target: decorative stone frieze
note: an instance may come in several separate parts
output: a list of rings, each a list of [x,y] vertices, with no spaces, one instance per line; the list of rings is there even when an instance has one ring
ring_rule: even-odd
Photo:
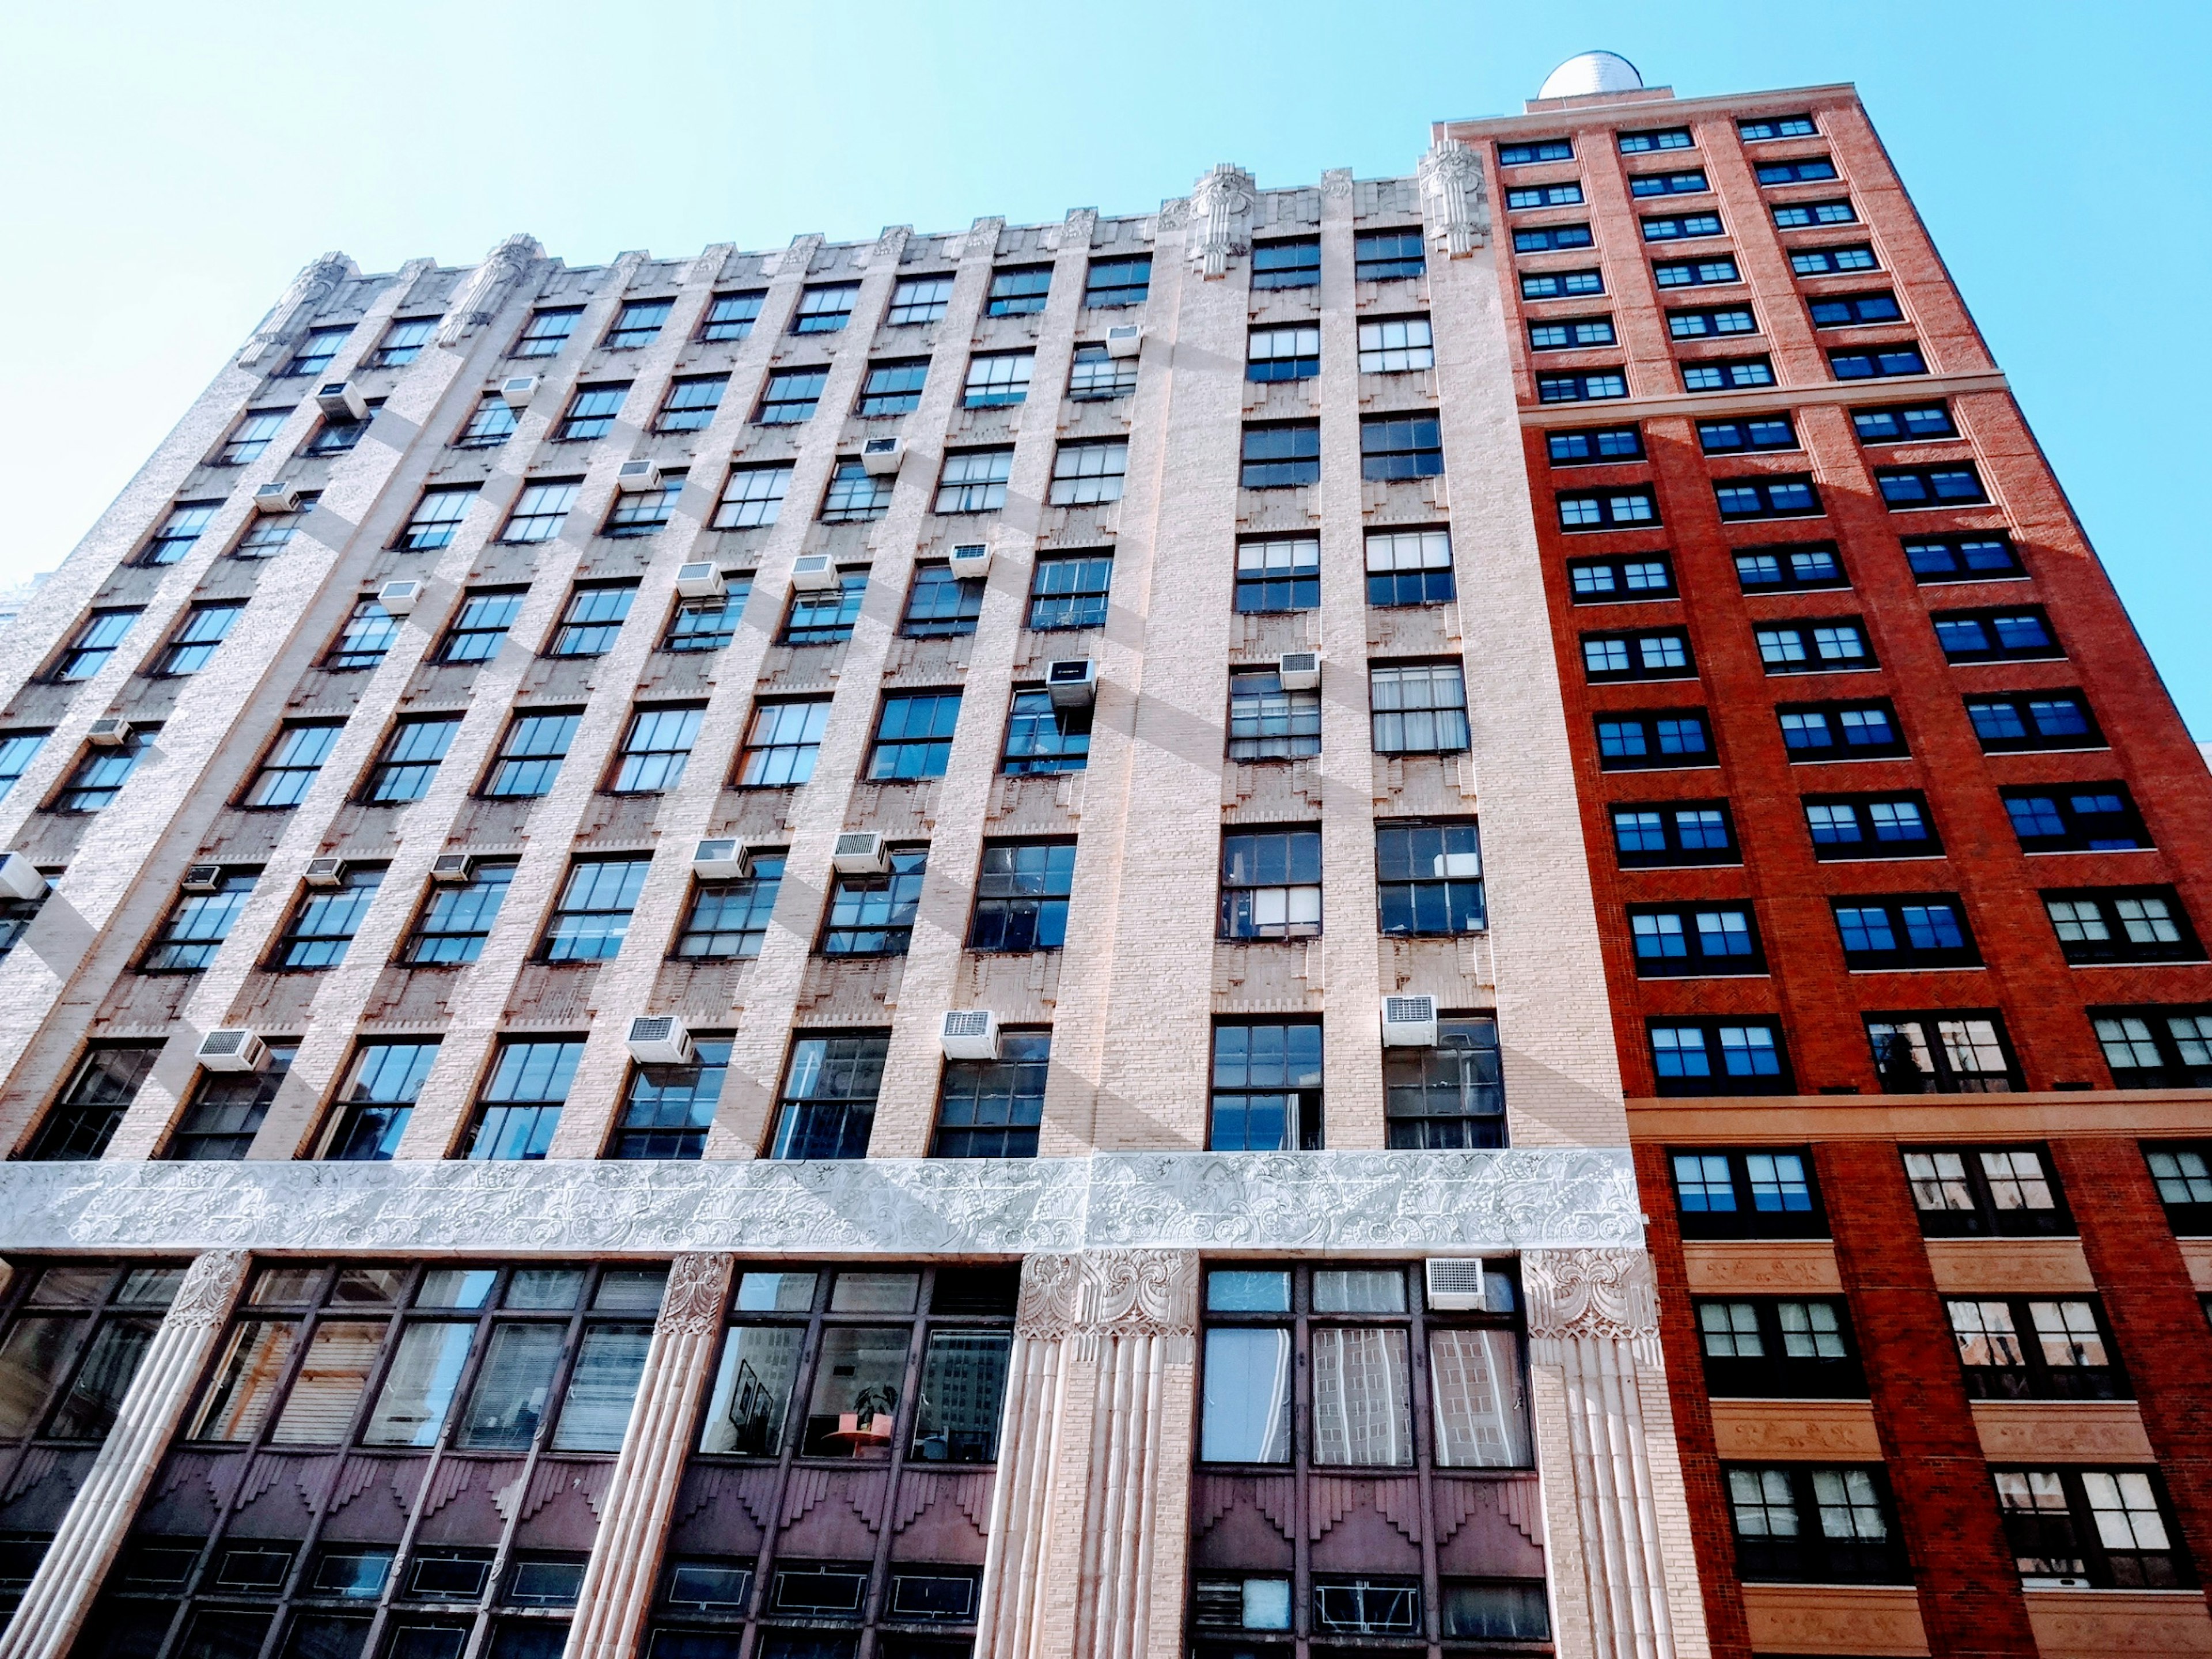
[[[535,263],[544,257],[542,245],[535,239],[519,232],[496,245],[456,290],[436,335],[440,346],[457,347],[479,327],[491,321],[506,304],[514,289]]]
[[[300,325],[311,319],[343,283],[356,279],[361,274],[354,261],[342,252],[331,250],[300,270],[236,358],[239,368],[256,368],[279,349]]]
[[[1230,259],[1249,252],[1253,214],[1257,203],[1257,185],[1253,175],[1231,163],[1217,164],[1198,180],[1188,200],[1188,223],[1185,248],[1194,272],[1210,281],[1225,276]]]
[[[1451,258],[1468,257],[1482,244],[1490,227],[1481,161],[1471,147],[1449,139],[1437,144],[1422,157],[1416,174],[1431,239]]]

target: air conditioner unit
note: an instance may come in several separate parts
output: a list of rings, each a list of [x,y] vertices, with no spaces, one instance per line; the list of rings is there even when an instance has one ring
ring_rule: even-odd
[[[448,854],[435,856],[430,869],[430,878],[433,882],[453,884],[465,883],[471,878],[470,858],[467,854]]]
[[[632,1059],[645,1064],[686,1065],[693,1060],[694,1051],[687,1030],[681,1020],[671,1016],[633,1017],[629,1027],[627,1046]]]
[[[1095,663],[1090,658],[1052,660],[1047,665],[1046,685],[1054,708],[1077,709],[1091,708],[1095,699],[1097,672]]]
[[[944,1014],[941,1030],[941,1047],[945,1058],[958,1060],[996,1060],[1000,1053],[1000,1023],[996,1012],[988,1010],[949,1010]]]
[[[1108,356],[1115,358],[1123,358],[1139,356],[1145,331],[1142,324],[1126,324],[1110,326],[1107,331],[1104,343]]]
[[[342,885],[343,878],[343,860],[337,857],[324,856],[309,859],[303,872],[303,881],[310,887],[331,888]]]
[[[267,1048],[252,1030],[238,1028],[210,1030],[202,1038],[195,1055],[200,1066],[211,1072],[252,1073],[261,1071],[268,1060]]]
[[[876,875],[887,873],[891,865],[882,834],[872,831],[841,833],[833,845],[832,863],[835,870],[842,874]]]
[[[1382,1039],[1384,1046],[1407,1046],[1434,1047],[1437,1041],[1437,1018],[1436,999],[1431,995],[1411,996],[1385,996],[1382,1000]]]
[[[750,848],[739,837],[704,838],[696,842],[692,860],[694,873],[703,880],[748,879],[753,873]]]
[[[213,892],[222,890],[224,878],[222,866],[214,864],[202,864],[189,866],[181,882],[182,890],[190,892]]]
[[[0,854],[0,893],[11,899],[27,901],[40,898],[47,890],[47,882],[29,859],[16,852],[9,851]]]
[[[301,491],[295,483],[282,481],[271,481],[256,487],[251,501],[257,513],[282,514],[298,511],[301,504]]]
[[[377,593],[377,601],[389,614],[403,617],[411,612],[421,599],[426,585],[420,580],[396,580],[382,584]]]
[[[104,717],[94,720],[88,728],[87,741],[94,746],[117,747],[127,744],[132,738],[133,727],[127,719],[118,717]]]
[[[640,493],[661,488],[662,480],[661,471],[658,462],[649,459],[633,459],[619,463],[616,476],[616,485],[618,491],[623,493]]]
[[[865,471],[871,476],[895,475],[900,469],[905,453],[905,439],[897,437],[881,437],[864,440],[861,448],[861,460]]]
[[[498,392],[501,398],[511,409],[522,410],[532,401],[538,385],[538,376],[523,375],[507,378],[501,381]]]
[[[991,547],[987,544],[957,544],[952,548],[948,562],[952,574],[957,580],[979,579],[987,573],[992,558]]]
[[[1318,689],[1321,674],[1321,659],[1317,651],[1285,652],[1279,657],[1279,679],[1284,690],[1305,690]]]
[[[680,598],[690,599],[722,598],[726,592],[726,585],[719,569],[711,562],[694,562],[679,566],[675,580],[675,588]]]
[[[794,558],[792,570],[792,586],[801,591],[819,591],[836,588],[840,584],[839,574],[830,556],[827,554],[805,554]]]
[[[1430,1311],[1482,1311],[1489,1309],[1486,1288],[1486,1264],[1481,1258],[1429,1258],[1425,1263],[1426,1300]]]
[[[368,412],[366,402],[360,392],[349,381],[325,383],[318,388],[315,396],[318,405],[324,415],[331,421],[345,423],[356,422],[366,418]]]

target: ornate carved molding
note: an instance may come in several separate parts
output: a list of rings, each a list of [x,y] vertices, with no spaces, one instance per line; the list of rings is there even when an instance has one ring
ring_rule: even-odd
[[[238,1249],[214,1249],[203,1252],[193,1260],[167,1314],[165,1322],[184,1328],[199,1328],[220,1325],[228,1316],[247,1267],[247,1252]]]
[[[1597,1338],[1638,1343],[1656,1338],[1658,1328],[1656,1283],[1649,1255],[1641,1249],[1535,1249],[1522,1255],[1522,1270],[1531,1339]]]
[[[1421,158],[1416,176],[1431,235],[1451,258],[1467,257],[1480,246],[1490,228],[1480,160],[1470,147],[1450,140],[1437,143]]]
[[[718,1254],[689,1253],[677,1256],[672,1263],[657,1323],[659,1332],[672,1337],[702,1334],[720,1328],[729,1290],[729,1264],[726,1257]]]
[[[1220,163],[1199,179],[1188,200],[1190,232],[1186,238],[1186,252],[1194,270],[1209,281],[1224,276],[1229,259],[1249,251],[1252,216],[1257,202],[1257,185],[1253,175],[1232,164]]]
[[[1352,168],[1326,169],[1322,173],[1320,188],[1322,196],[1326,199],[1340,199],[1351,198],[1354,192]]]
[[[544,258],[543,246],[533,238],[519,232],[495,246],[455,292],[437,333],[437,343],[447,347],[458,345],[477,328],[490,322],[507,302],[517,284],[535,262]]]
[[[1036,1340],[1054,1341],[1074,1334],[1186,1336],[1195,1331],[1198,1304],[1198,1256],[1190,1250],[1121,1249],[1071,1253],[1038,1253],[1024,1258],[1016,1327],[1018,1334]]]
[[[332,250],[302,269],[294,278],[275,306],[255,331],[236,361],[240,368],[257,367],[282,344],[298,324],[311,317],[341,284],[361,276],[356,264],[343,252]]]

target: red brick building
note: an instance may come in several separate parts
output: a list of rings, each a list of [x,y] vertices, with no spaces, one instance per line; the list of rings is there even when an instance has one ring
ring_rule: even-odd
[[[2197,1297],[2212,1287],[2212,781],[1855,94],[1849,86],[1681,100],[1617,66],[1615,90],[1532,101],[1522,117],[1438,125],[1486,158],[1532,488],[1639,1174],[1662,1285],[1663,1334],[1716,1654],[2212,1652],[2203,1585],[2212,1567],[2212,1334]]]

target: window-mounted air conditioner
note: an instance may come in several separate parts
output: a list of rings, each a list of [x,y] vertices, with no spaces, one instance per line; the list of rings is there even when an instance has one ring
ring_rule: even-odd
[[[704,838],[696,842],[691,865],[696,875],[702,880],[720,880],[749,878],[752,874],[750,848],[739,837]]]
[[[839,574],[830,556],[827,554],[805,554],[794,558],[792,568],[792,586],[801,591],[820,591],[837,588],[840,584]]]
[[[1106,332],[1104,343],[1108,356],[1115,358],[1132,357],[1139,355],[1145,332],[1144,325],[1140,324],[1127,324],[1110,326]]]
[[[990,564],[993,551],[988,544],[956,544],[951,550],[948,562],[951,573],[957,580],[977,579],[986,574]]]
[[[1436,999],[1431,995],[1407,996],[1394,995],[1382,999],[1382,1040],[1385,1046],[1435,1047],[1437,1040],[1437,1017]]]
[[[949,1010],[944,1014],[941,1029],[941,1047],[945,1058],[958,1060],[996,1060],[1000,1053],[1000,1023],[996,1012],[988,1010]]]
[[[429,873],[432,882],[457,884],[468,882],[471,873],[469,855],[461,854],[448,854],[436,856],[433,861]]]
[[[684,1022],[672,1016],[640,1017],[631,1018],[626,1042],[631,1058],[643,1064],[686,1065],[691,1061],[695,1051]]]
[[[269,1059],[265,1043],[252,1031],[240,1027],[210,1030],[202,1038],[195,1055],[199,1065],[210,1072],[251,1073],[261,1071]]]
[[[890,857],[881,833],[872,831],[840,833],[833,845],[832,865],[838,873],[852,875],[878,875],[887,873],[890,867]]]
[[[377,601],[387,613],[396,616],[410,614],[421,599],[426,585],[420,580],[398,580],[384,583],[377,592]]]
[[[308,860],[303,872],[303,881],[310,887],[330,888],[342,885],[343,878],[343,860],[339,857],[322,856]]]
[[[1091,708],[1095,699],[1097,672],[1095,662],[1087,659],[1056,659],[1048,663],[1045,680],[1053,705],[1057,708],[1077,709]]]
[[[709,599],[724,597],[726,592],[726,585],[719,569],[710,562],[694,562],[679,565],[675,580],[676,592],[684,599]]]
[[[532,401],[538,385],[538,377],[534,375],[522,375],[503,379],[499,388],[499,396],[512,410],[523,410]]]
[[[356,422],[366,418],[368,411],[366,401],[357,388],[348,380],[322,384],[316,391],[315,398],[319,410],[330,420],[343,423]]]
[[[256,487],[251,502],[258,514],[284,514],[298,511],[301,504],[301,492],[296,483],[284,481],[270,481]]]
[[[868,438],[863,441],[860,458],[865,471],[871,476],[895,475],[899,470],[905,454],[906,441],[900,437]]]
[[[184,891],[199,893],[214,892],[222,890],[224,878],[222,866],[214,864],[201,864],[188,866],[180,884]]]
[[[88,728],[87,741],[94,746],[117,747],[127,744],[133,736],[133,726],[127,719],[118,717],[104,717],[94,720]]]
[[[1486,1286],[1485,1261],[1480,1258],[1429,1258],[1425,1263],[1427,1307],[1433,1311],[1480,1311],[1491,1310]]]
[[[15,900],[25,901],[39,899],[47,890],[47,882],[29,859],[12,850],[0,855],[0,894]]]
[[[616,488],[621,493],[640,493],[659,489],[663,481],[659,462],[649,459],[639,459],[624,461],[618,465],[616,475]]]
[[[1304,690],[1318,689],[1321,675],[1321,659],[1317,651],[1284,652],[1279,658],[1279,680],[1284,690]]]

